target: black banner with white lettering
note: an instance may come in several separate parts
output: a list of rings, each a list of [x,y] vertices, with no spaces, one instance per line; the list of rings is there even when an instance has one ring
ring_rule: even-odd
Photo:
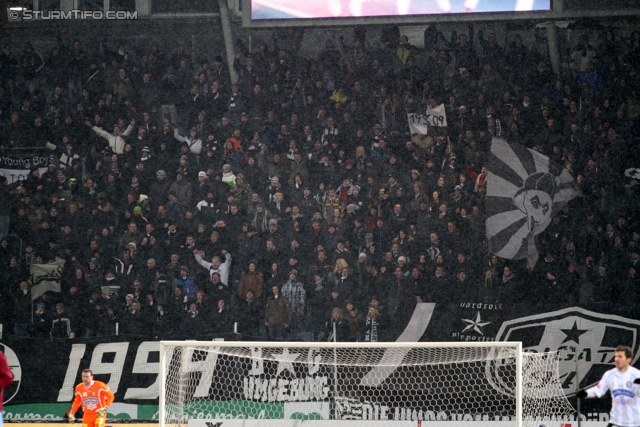
[[[615,348],[621,344],[630,346],[637,355],[639,347],[640,321],[619,315],[602,313],[578,307],[573,307],[544,311],[533,306],[492,301],[475,301],[462,298],[454,303],[436,306],[431,317],[415,316],[411,319],[427,323],[426,332],[421,336],[420,341],[476,342],[481,341],[521,341],[526,352],[559,351],[560,359],[559,369],[561,385],[567,397],[573,397],[576,390],[594,384],[606,370],[612,368]],[[62,342],[53,342],[24,339],[3,341],[0,348],[6,355],[16,377],[14,384],[5,392],[7,418],[21,419],[27,413],[26,409],[20,414],[17,408],[28,408],[32,417],[45,417],[38,410],[51,406],[46,416],[61,416],[60,409],[66,408],[72,399],[73,387],[80,382],[82,369],[92,369],[96,379],[107,382],[116,395],[116,399],[130,419],[149,419],[156,416],[159,393],[159,342],[138,340],[102,342],[77,340]],[[583,413],[601,417],[608,412],[609,399],[591,399],[583,403]],[[410,322],[405,329],[420,328],[424,329],[424,325],[415,325]],[[352,403],[344,399],[338,403],[352,407]],[[637,366],[638,356],[634,355],[633,364]]]

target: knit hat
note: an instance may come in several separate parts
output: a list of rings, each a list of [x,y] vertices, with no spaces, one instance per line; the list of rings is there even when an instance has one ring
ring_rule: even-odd
[[[207,175],[205,171],[201,171],[198,173],[198,177],[205,177],[206,179]]]
[[[135,212],[142,213],[142,208],[139,206],[135,206],[133,210],[134,214]]]
[[[163,170],[158,170],[157,173],[157,175],[159,175],[165,178],[167,177],[167,175],[165,171]]]

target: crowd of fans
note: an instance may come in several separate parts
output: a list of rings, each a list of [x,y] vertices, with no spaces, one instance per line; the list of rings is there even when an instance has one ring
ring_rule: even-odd
[[[468,34],[453,34],[450,40],[436,31],[433,49],[416,49],[406,37],[368,45],[329,40],[314,58],[301,58],[277,45],[261,44],[257,52],[240,51],[234,60],[237,84],[220,56],[193,59],[181,45],[173,54],[156,45],[110,49],[106,43],[87,47],[79,41],[54,47],[48,55],[41,55],[27,42],[19,55],[7,44],[0,55],[0,140],[5,155],[39,154],[53,158],[44,174],[36,167],[22,180],[0,185],[1,246],[0,320],[15,337],[91,339],[119,334],[158,339],[204,338],[237,332],[247,339],[395,340],[419,302],[458,304],[462,301],[487,301],[560,308],[575,304],[609,310],[623,301],[628,310],[635,310],[640,238],[638,184],[623,175],[626,168],[637,167],[640,33],[618,39],[613,31],[605,31],[594,47],[583,35],[554,74],[546,54],[517,35],[504,46],[470,27]],[[574,176],[582,194],[554,217],[550,226],[538,238],[542,257],[533,270],[524,261],[506,261],[488,253],[485,235],[485,187],[491,138],[500,137],[544,153]],[[48,292],[32,301],[29,267],[64,259],[60,293]],[[444,103],[448,127],[429,129],[429,135],[410,135],[406,114],[419,113]]]

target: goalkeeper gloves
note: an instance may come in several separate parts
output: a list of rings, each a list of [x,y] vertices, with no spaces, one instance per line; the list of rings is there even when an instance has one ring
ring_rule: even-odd
[[[103,407],[97,411],[97,414],[98,418],[106,418],[108,409],[107,407]]]
[[[75,416],[74,412],[68,412],[67,417],[69,423],[72,424],[75,422]]]
[[[586,398],[587,396],[588,395],[586,390],[582,389],[576,393],[576,397],[581,398]]]

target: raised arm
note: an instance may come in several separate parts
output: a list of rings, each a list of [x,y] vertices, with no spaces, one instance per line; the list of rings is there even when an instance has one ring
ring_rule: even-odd
[[[127,128],[123,133],[123,136],[129,136],[133,130],[134,128],[135,127],[131,124],[129,124]],[[133,122],[136,122],[134,121],[136,120],[132,119]]]
[[[230,253],[226,251],[224,251],[225,261],[223,265],[227,268],[231,268],[230,267],[232,261],[232,257]]]
[[[202,255],[203,253],[196,250],[194,252],[194,256],[199,265],[200,265],[208,270],[211,268],[212,264],[209,262],[205,261],[202,257]]]
[[[92,126],[91,128],[95,133],[104,138],[108,140],[113,136],[108,132],[96,126]]]
[[[180,135],[179,132],[178,128],[175,128],[174,131],[174,138],[180,142],[185,142],[187,138],[183,136]]]

